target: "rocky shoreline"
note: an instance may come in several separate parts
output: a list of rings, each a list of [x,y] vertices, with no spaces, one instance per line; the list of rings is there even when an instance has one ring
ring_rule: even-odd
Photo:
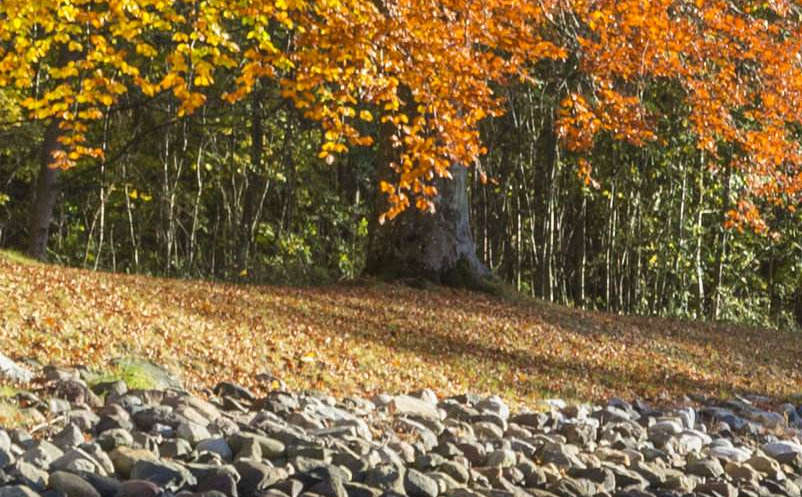
[[[798,407],[787,403],[771,411],[758,408],[763,398],[740,398],[717,402],[700,399],[677,408],[654,408],[643,402],[613,399],[603,405],[573,404],[551,399],[537,409],[514,412],[498,397],[484,398],[469,394],[441,399],[428,390],[371,398],[335,398],[321,393],[274,390],[260,397],[232,383],[219,383],[207,400],[176,388],[133,390],[120,380],[88,385],[81,370],[49,367],[42,370],[39,390],[18,392],[16,400],[41,422],[33,429],[0,428],[0,497],[153,497],[157,496],[254,497],[509,497],[676,496],[694,494],[713,497],[802,496],[802,421]]]

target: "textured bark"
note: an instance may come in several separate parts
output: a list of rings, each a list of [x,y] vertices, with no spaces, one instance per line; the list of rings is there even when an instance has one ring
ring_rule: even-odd
[[[60,170],[50,166],[53,162],[53,153],[61,149],[61,145],[58,139],[63,132],[59,127],[59,120],[54,119],[46,129],[41,147],[40,169],[33,196],[33,201],[30,222],[30,235],[27,253],[30,257],[41,260],[45,258],[51,220],[58,193]]]
[[[377,191],[369,229],[369,241],[366,268],[366,273],[388,279],[418,278],[453,286],[480,288],[484,279],[489,276],[489,271],[476,255],[474,240],[470,226],[470,210],[467,188],[467,168],[456,165],[451,168],[452,179],[439,179],[435,183],[439,193],[434,200],[436,208],[435,213],[425,213],[412,206],[395,218],[382,224],[378,222],[379,215],[387,210],[388,204],[384,194]],[[378,156],[377,185],[379,180],[394,181],[393,172],[387,164],[391,163],[394,151],[386,145],[390,140],[383,140]]]

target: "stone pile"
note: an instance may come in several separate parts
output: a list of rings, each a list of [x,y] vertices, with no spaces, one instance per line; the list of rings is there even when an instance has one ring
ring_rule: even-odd
[[[19,400],[42,419],[34,433],[19,429],[0,429],[0,497],[153,497],[157,496],[252,497],[509,497],[676,496],[694,494],[715,497],[802,497],[802,447],[797,429],[802,426],[797,407],[786,403],[774,412],[759,409],[757,400],[740,398],[724,402],[694,402],[695,407],[654,408],[642,402],[629,403],[615,399],[604,405],[574,404],[551,399],[537,409],[514,412],[500,398],[465,395],[439,399],[428,389],[403,395],[380,395],[373,398],[337,398],[314,392],[273,391],[261,398],[233,383],[219,383],[207,400],[178,389],[130,391],[123,381],[87,385],[76,370],[46,368],[47,393],[19,393]]]

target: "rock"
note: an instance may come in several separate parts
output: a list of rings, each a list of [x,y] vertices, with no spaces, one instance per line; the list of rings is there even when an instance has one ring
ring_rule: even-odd
[[[366,472],[364,483],[369,486],[375,488],[388,492],[388,491],[403,495],[405,491],[404,484],[404,472],[399,468],[390,464],[381,464]],[[414,399],[419,402],[425,402],[418,399]]]
[[[753,485],[757,485],[761,478],[759,473],[749,465],[737,463],[729,460],[725,465],[725,473],[734,480],[740,482],[752,483]]]
[[[777,459],[779,456],[790,453],[802,453],[802,445],[791,441],[782,440],[784,441],[780,441],[767,443],[761,446],[761,449],[770,457]]]
[[[84,438],[80,429],[74,424],[68,424],[58,433],[53,438],[53,443],[63,451],[74,448],[84,442]]]
[[[117,497],[158,497],[162,495],[161,489],[156,485],[150,481],[134,480],[123,482],[116,496]]]
[[[316,484],[309,489],[310,492],[317,494],[323,497],[348,497],[348,494],[344,486],[343,481],[338,478],[329,478]]]
[[[687,494],[693,491],[697,484],[694,478],[683,475],[679,475],[677,476],[672,476],[666,479],[661,488],[684,494]]]
[[[198,478],[198,483],[196,491],[206,493],[215,491],[220,493],[225,496],[236,496],[238,493],[238,483],[240,476],[230,467],[223,466],[202,479]]]
[[[303,491],[304,487],[303,483],[299,480],[294,478],[289,478],[271,486],[271,490],[277,490],[282,492],[289,497],[298,497]]]
[[[75,448],[68,451],[63,455],[51,463],[50,470],[59,470],[75,472],[78,471],[85,471],[97,473],[105,476],[107,473],[102,463],[84,450],[80,448]]]
[[[417,416],[417,417],[441,420],[440,414],[435,406],[428,402],[408,395],[400,395],[392,398],[387,406],[390,411],[396,415]]]
[[[728,497],[738,497],[738,489],[730,483],[722,481],[709,481],[704,483],[699,484],[695,487],[694,492],[700,493],[713,496]]]
[[[260,462],[252,461],[239,461],[233,464],[241,478],[238,484],[238,490],[241,495],[250,495],[259,490],[265,489],[288,477],[287,472],[283,469],[270,467]]]
[[[597,486],[589,480],[566,477],[561,479],[554,485],[549,488],[550,491],[560,497],[593,497],[597,492]]]
[[[75,474],[62,471],[56,471],[49,476],[50,487],[66,495],[66,497],[102,497],[93,486],[81,477]]]
[[[583,422],[572,422],[563,424],[559,433],[566,437],[567,442],[581,446],[586,446],[590,443],[596,441],[597,431],[597,427],[589,422],[585,421]]]
[[[192,452],[192,447],[188,441],[178,438],[179,439],[168,440],[162,443],[159,447],[159,454],[163,457],[174,459],[182,457]],[[261,460],[261,457],[257,458]]]
[[[14,383],[28,383],[32,381],[33,377],[32,371],[12,360],[1,352],[0,353],[0,377],[4,377]]]
[[[569,476],[576,479],[588,480],[596,485],[598,491],[603,492],[612,493],[616,487],[616,482],[615,473],[609,469],[605,468],[588,468],[584,469],[572,468],[568,472]]]
[[[747,461],[747,464],[759,472],[775,480],[780,480],[784,478],[783,472],[779,462],[772,458],[760,455],[755,455]]]
[[[404,480],[404,488],[408,497],[437,497],[439,490],[437,482],[428,476],[410,467],[406,472]]]
[[[746,462],[751,456],[751,452],[745,449],[732,447],[720,446],[715,446],[710,449],[710,454],[716,457],[727,460],[738,462]]]
[[[100,419],[98,415],[87,409],[76,409],[70,411],[68,419],[70,423],[78,427],[80,431],[90,431],[96,426]]]
[[[136,462],[131,469],[130,478],[137,480],[146,480],[173,492],[177,491],[187,486],[191,486],[197,483],[196,479],[187,468],[177,463],[160,460],[145,460],[143,459]]]
[[[38,490],[44,489],[48,485],[49,479],[49,474],[44,470],[30,463],[20,460],[15,463],[12,470],[9,473],[13,476],[20,482],[28,486]]]
[[[119,428],[105,430],[97,436],[96,441],[104,451],[110,452],[116,448],[122,446],[126,446],[131,447],[135,443],[130,431]]]
[[[384,494],[381,490],[370,487],[366,485],[359,483],[350,482],[343,484],[349,496],[350,497],[380,497]]]
[[[708,459],[704,460],[699,460],[688,463],[685,470],[690,474],[703,477],[714,478],[718,477],[724,473],[724,469],[721,464],[717,459]]]
[[[559,467],[586,467],[577,457],[579,450],[576,446],[568,444],[562,444],[550,442],[545,442],[538,455],[544,464],[553,464]]]
[[[26,451],[20,458],[22,460],[42,469],[48,469],[53,461],[63,456],[63,451],[49,442],[42,440]]]
[[[648,428],[648,438],[658,447],[663,447],[674,437],[683,431],[683,427],[680,421],[674,420],[665,420],[656,423]]]
[[[85,480],[103,497],[115,497],[121,488],[121,482],[114,478],[97,475],[93,473],[84,472],[80,472],[79,475]]]
[[[202,440],[211,438],[211,435],[206,427],[200,424],[190,421],[186,421],[179,424],[176,431],[177,436],[189,442],[193,447]]]
[[[109,457],[111,460],[116,474],[122,478],[127,479],[130,477],[131,471],[135,464],[140,461],[154,461],[158,458],[151,451],[144,449],[135,449],[125,446],[119,446],[109,453]]]
[[[14,485],[0,488],[0,497],[40,497],[40,495],[31,488],[24,485]]]
[[[244,432],[240,432],[229,437],[227,441],[230,447],[234,453],[239,453],[242,449],[245,443],[249,440],[259,445],[263,457],[270,459],[282,457],[286,454],[285,444],[278,440],[264,436],[256,434]]]
[[[252,392],[242,386],[229,382],[224,381],[217,384],[213,389],[213,394],[223,397],[229,397],[240,400],[254,401],[256,399]]]
[[[460,484],[464,484],[468,483],[470,476],[468,468],[464,465],[452,460],[447,460],[440,464],[437,469],[439,472],[447,474]]]
[[[110,361],[112,365],[126,367],[124,368],[134,369],[142,376],[146,378],[148,382],[152,384],[152,388],[156,390],[168,390],[172,389],[179,390],[183,390],[182,380],[179,374],[155,363],[147,360],[136,358],[123,358]]]
[[[516,453],[510,450],[497,450],[487,455],[487,466],[494,466],[504,468],[515,466],[517,460]]]
[[[233,460],[233,451],[224,438],[210,438],[200,441],[195,448],[199,453],[206,452],[216,453],[225,461],[229,462]]]

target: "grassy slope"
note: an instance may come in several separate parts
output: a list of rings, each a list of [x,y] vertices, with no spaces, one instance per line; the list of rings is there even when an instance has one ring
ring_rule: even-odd
[[[0,350],[11,356],[29,356],[48,363],[80,363],[101,367],[116,356],[145,356],[182,369],[189,386],[198,389],[225,378],[256,387],[256,373],[267,372],[285,380],[290,387],[323,389],[337,393],[400,391],[429,386],[442,394],[468,391],[501,393],[511,400],[524,402],[555,395],[581,399],[639,395],[654,399],[686,393],[727,394],[734,391],[786,396],[802,391],[802,336],[777,331],[651,318],[625,317],[580,311],[534,301],[514,302],[448,289],[425,291],[380,284],[318,288],[256,287],[102,273],[29,263],[0,252]]]

